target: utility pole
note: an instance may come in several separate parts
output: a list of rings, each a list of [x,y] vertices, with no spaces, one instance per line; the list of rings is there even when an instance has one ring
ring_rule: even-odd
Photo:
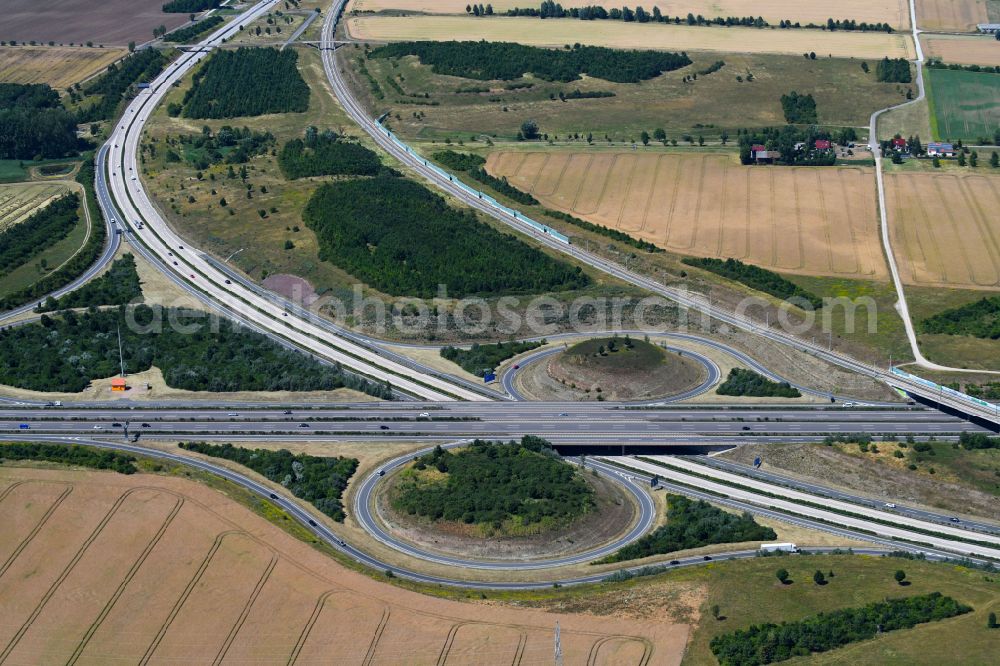
[[[560,627],[557,620],[555,629],[554,646],[554,660],[555,666],[563,666],[563,653],[561,643]]]
[[[125,369],[123,357],[122,345],[120,331],[120,324],[117,328],[119,350],[120,358],[121,376],[124,377],[125,375]]]

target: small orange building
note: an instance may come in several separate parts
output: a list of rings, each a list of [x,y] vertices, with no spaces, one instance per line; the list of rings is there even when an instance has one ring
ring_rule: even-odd
[[[111,382],[111,390],[125,392],[127,387],[125,378],[113,378]]]

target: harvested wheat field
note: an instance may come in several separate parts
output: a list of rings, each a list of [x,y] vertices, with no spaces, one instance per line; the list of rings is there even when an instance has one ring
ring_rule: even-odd
[[[5,63],[0,75],[0,82],[27,84],[45,83],[57,89],[63,89],[101,72],[109,65],[125,55],[127,51],[123,49],[109,48],[65,47],[41,47],[20,46],[16,47],[0,47],[0,62]]]
[[[920,28],[926,30],[959,31],[975,31],[977,24],[990,22],[988,14],[988,4],[990,0],[916,0],[917,23]]]
[[[896,57],[914,58],[912,39],[903,33],[822,32],[811,30],[776,30],[763,32],[753,28],[710,28],[694,26],[614,21],[544,20],[528,17],[504,17],[484,18],[444,15],[419,15],[415,16],[368,16],[349,18],[347,28],[353,38],[364,41],[409,41],[476,40],[517,42],[525,45],[557,47],[575,43],[625,49],[652,49],[676,51],[714,51],[736,53],[779,53],[800,55],[814,50],[820,56],[869,58]]]
[[[893,173],[886,176],[887,202],[893,247],[903,281],[911,285],[991,289],[1000,288],[1000,227],[996,213],[1000,206],[1000,177],[972,174]]]
[[[655,0],[641,5],[650,12],[657,6],[665,16],[685,16],[690,12],[707,18],[737,16],[761,16],[770,23],[778,24],[782,19],[795,22],[825,24],[828,18],[850,18],[859,22],[877,23],[886,22],[897,28],[909,27],[908,5],[905,0],[841,0],[833,11],[828,3],[816,1],[804,2],[789,0]],[[465,14],[466,0],[353,0],[348,10],[377,12],[386,10],[446,14]],[[495,12],[500,13],[515,7],[535,6],[523,0],[497,0],[491,3]],[[560,3],[565,9],[600,4],[589,0],[566,0]]]
[[[0,662],[14,664],[200,663],[403,664],[543,663],[551,660],[555,623],[559,621],[566,663],[637,664],[679,664],[688,635],[688,625],[503,609],[431,598],[384,584],[346,569],[215,490],[178,477],[14,468],[0,468],[0,506],[5,522],[0,541]]]
[[[947,63],[972,64],[996,66],[1000,65],[1000,43],[993,36],[949,35],[930,35],[922,37],[922,42],[928,56],[939,58]]]
[[[20,223],[61,195],[66,193],[68,189],[65,185],[57,183],[27,183],[23,184],[0,185],[0,232]]]
[[[486,168],[497,176],[506,176],[513,185],[529,192],[547,206],[641,238],[678,253],[705,257],[732,258],[790,273],[872,279],[887,279],[879,242],[872,169],[857,167],[796,168],[740,165],[733,155],[656,152],[498,152],[490,154]]]

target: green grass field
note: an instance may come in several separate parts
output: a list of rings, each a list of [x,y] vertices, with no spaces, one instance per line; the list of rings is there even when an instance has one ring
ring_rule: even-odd
[[[542,132],[565,139],[567,134],[593,134],[596,143],[605,142],[605,135],[616,141],[638,140],[640,131],[664,127],[669,137],[681,141],[683,133],[701,134],[710,140],[727,128],[734,141],[736,128],[784,124],[779,96],[793,90],[816,97],[820,124],[864,127],[872,110],[905,101],[905,86],[876,82],[872,63],[868,75],[861,68],[861,60],[821,58],[813,61],[794,56],[691,53],[692,65],[637,84],[621,84],[588,77],[567,83],[548,82],[528,76],[512,82],[475,80],[435,74],[413,57],[398,59],[367,59],[364,64],[384,92],[384,99],[373,99],[368,82],[358,73],[356,60],[364,51],[350,47],[339,57],[356,77],[355,90],[379,114],[389,109],[395,119],[389,122],[406,137],[427,140],[467,138],[474,134],[488,134],[512,140],[524,119],[535,119]],[[604,91],[614,93],[614,97],[560,101],[559,92],[569,94],[578,89],[584,92]],[[719,70],[685,83],[684,77],[705,70],[720,58],[726,64]],[[507,84],[534,84],[517,90],[504,89]],[[490,92],[456,92],[462,89],[488,88]]]
[[[1000,124],[1000,74],[932,69],[928,74],[931,110],[931,126],[936,138],[943,140],[974,142],[981,143],[980,138],[991,138]]]

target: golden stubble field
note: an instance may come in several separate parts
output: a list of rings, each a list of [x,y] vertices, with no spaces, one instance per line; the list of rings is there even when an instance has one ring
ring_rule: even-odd
[[[0,185],[0,232],[18,224],[46,206],[59,196],[66,193],[68,189],[65,184],[57,183],[35,182],[37,183],[20,183],[5,185]]]
[[[988,0],[916,0],[917,23],[920,28],[926,30],[959,31],[975,31],[978,23],[989,23],[987,4]]]
[[[902,280],[909,285],[974,289],[1000,289],[1000,231],[996,211],[1000,209],[1000,177],[978,174],[891,173],[886,175],[887,203],[893,246],[897,259]]]
[[[789,273],[870,279],[888,278],[879,243],[873,170],[863,167],[795,168],[740,165],[734,155],[716,154],[667,153],[657,152],[495,152],[488,157],[487,170],[507,177],[513,185],[531,193],[545,205],[652,242],[668,250],[689,255],[736,259]]]
[[[614,21],[544,20],[528,17],[504,17],[482,18],[447,15],[419,15],[415,16],[364,16],[349,18],[346,27],[353,38],[364,41],[432,41],[465,40],[506,41],[541,47],[559,47],[575,43],[625,49],[648,49],[678,51],[708,51],[736,53],[768,53],[801,54],[813,51],[819,56],[870,58],[892,57],[914,58],[912,39],[904,33],[888,33],[769,29],[764,31],[753,28],[723,28]]]
[[[552,659],[554,629],[558,620],[566,663],[627,664],[680,664],[689,626],[663,621],[633,621],[490,607],[431,598],[387,585],[350,571],[218,492],[178,477],[10,468],[0,468],[0,509],[5,517],[0,546],[0,663],[264,663],[413,664],[546,663]]]
[[[797,2],[793,0],[656,0],[641,4],[648,12],[657,6],[665,16],[686,16],[688,12],[708,18],[736,16],[761,16],[770,23],[779,23],[782,19],[795,22],[825,24],[828,18],[850,18],[860,22],[876,23],[886,22],[897,28],[909,27],[908,6],[906,0],[840,0],[834,9],[826,2]],[[465,14],[466,0],[353,0],[347,11],[413,11],[427,13],[446,13]],[[512,8],[538,5],[522,0],[497,0],[491,3],[495,12],[500,13]],[[565,9],[600,4],[589,0],[566,0],[560,3]]]
[[[922,43],[928,55],[939,58],[946,63],[989,65],[996,66],[1000,65],[1000,43],[991,35],[930,35],[921,37]]]
[[[63,89],[101,72],[109,65],[125,55],[126,49],[109,48],[18,46],[16,47],[0,47],[0,60],[3,64],[0,81],[7,83],[34,84],[45,83],[57,89]]]

